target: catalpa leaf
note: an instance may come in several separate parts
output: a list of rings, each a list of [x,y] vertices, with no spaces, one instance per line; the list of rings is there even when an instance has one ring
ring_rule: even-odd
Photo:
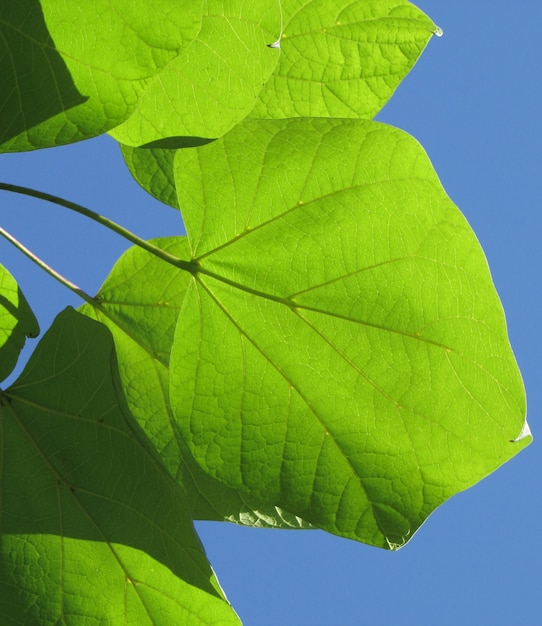
[[[152,146],[140,147],[133,147],[120,144],[120,148],[125,162],[131,174],[144,190],[160,201],[173,207],[178,208],[173,169],[173,162],[176,150],[206,144],[213,140],[196,137],[176,137],[162,140]]]
[[[176,135],[219,137],[252,110],[259,92],[276,65],[279,52],[266,47],[280,25],[278,1],[257,0],[247,3],[240,0],[225,3],[221,0],[195,0],[180,3],[175,0],[135,3],[128,0],[87,2],[46,0],[22,0],[0,10],[0,68],[7,83],[6,98],[0,125],[0,146],[2,151],[19,151],[65,144],[112,131],[118,140],[130,145],[140,145]]]
[[[7,90],[0,131],[1,151],[28,150],[64,144],[98,135],[125,121],[132,112],[153,76],[163,73],[197,35],[201,28],[202,2],[177,3],[170,0],[135,4],[126,0],[112,4],[106,0],[80,3],[73,0],[63,3],[52,0],[23,0],[0,10],[0,29],[3,48],[0,53],[3,77],[11,87]]]
[[[188,274],[135,246],[121,257],[98,293],[96,306],[84,305],[80,312],[104,323],[111,331],[115,344],[120,376],[129,408],[171,474],[184,489],[189,509],[193,518],[241,523],[245,525],[290,528],[311,527],[304,521],[273,506],[251,500],[246,494],[225,486],[206,474],[194,460],[173,417],[168,398],[169,357],[178,315],[190,278]],[[183,236],[152,241],[169,254],[187,257],[189,245]]]
[[[182,304],[170,361],[170,399],[179,429],[201,467],[218,480],[258,500],[279,506],[325,530],[381,547],[396,548],[404,544],[438,504],[486,476],[530,442],[529,435],[517,440],[525,421],[524,387],[508,341],[504,315],[483,253],[469,225],[445,193],[422,147],[404,132],[373,122],[348,120],[296,119],[277,121],[245,121],[216,143],[177,152],[174,166],[179,201],[191,246],[186,267],[193,275]]]
[[[417,60],[433,34],[442,32],[423,12],[405,0],[282,0],[283,26],[281,37],[275,43],[282,50],[278,66],[260,93],[259,100],[250,117],[276,118],[303,117],[348,117],[371,119],[379,112]]]
[[[193,528],[183,490],[171,478],[153,452],[144,445],[137,424],[128,413],[119,382],[112,338],[105,327],[69,309],[59,315],[36,349],[20,379],[0,397],[2,468],[0,602],[1,624],[60,624],[91,623],[159,625],[216,623],[239,624],[238,618],[224,598]]]
[[[146,88],[144,97],[139,100],[133,116],[111,132],[112,136],[124,144],[135,146],[175,136],[214,137],[221,136],[247,115],[253,107],[261,87],[273,72],[278,60],[278,52],[268,47],[279,26],[279,5],[277,0],[227,0],[205,0],[201,31],[186,49],[168,68],[167,72],[156,76]]]
[[[120,146],[125,163],[133,177],[145,191],[160,201],[174,208],[178,208],[173,172],[173,161],[176,149],[166,148],[136,148],[120,144]]]
[[[433,33],[442,33],[418,8],[403,0],[359,0],[353,3],[342,0],[282,0],[282,26],[280,35],[273,45],[281,49],[278,65],[260,93],[258,100],[249,117],[284,118],[305,116],[373,118],[385,104],[419,57]],[[166,204],[176,207],[172,169],[173,149],[195,145],[198,138],[184,137],[166,141],[152,148],[122,147],[125,160],[136,181],[149,193]]]
[[[44,140],[44,131],[41,125],[50,125],[49,120],[59,117],[66,119],[65,113],[85,103],[89,97],[79,91],[61,53],[57,51],[45,21],[39,0],[20,0],[16,2],[3,2],[0,8],[0,73],[2,77],[0,129],[0,151],[29,150],[36,147],[54,145],[54,137],[50,137],[48,142]],[[27,130],[39,128],[38,133],[34,130],[27,136]],[[57,132],[62,127],[57,123]]]
[[[12,371],[17,362],[20,353],[24,346],[27,337],[33,338],[39,334],[39,325],[23,294],[12,275],[0,264],[0,382],[6,378]]]

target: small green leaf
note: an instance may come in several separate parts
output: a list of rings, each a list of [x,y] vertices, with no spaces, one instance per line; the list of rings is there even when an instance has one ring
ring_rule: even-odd
[[[39,334],[39,325],[23,294],[12,275],[0,264],[0,381],[4,380],[12,371],[24,346],[26,337],[33,338]]]
[[[159,454],[169,471],[184,488],[193,519],[226,520],[246,525],[289,528],[306,528],[311,526],[294,515],[250,498],[222,484],[205,474],[193,458],[173,417],[168,398],[169,357],[179,311],[190,279],[189,275],[153,256],[140,248],[134,247],[125,253],[117,263],[98,294],[99,306],[84,305],[80,312],[102,322],[109,328],[114,338],[120,375],[130,410]],[[187,257],[187,242],[185,237],[173,237],[152,242],[171,254]]]
[[[120,144],[123,157],[131,174],[144,190],[160,201],[174,208],[178,208],[173,172],[173,161],[176,149],[166,148],[136,148]]]
[[[373,118],[390,98],[399,84],[416,62],[437,27],[416,7],[404,0],[283,0],[283,33],[277,42],[281,51],[279,65],[260,93],[259,101],[250,117],[263,118],[316,117]]]
[[[481,249],[465,219],[444,192],[423,149],[405,133],[373,122],[294,119],[244,122],[216,143],[176,153],[175,168],[178,196],[190,241],[190,257],[196,272],[183,300],[170,361],[170,393],[177,423],[196,460],[210,475],[258,500],[279,506],[332,533],[393,549],[404,544],[438,504],[486,476],[528,444],[530,436],[515,442],[525,423],[524,387],[508,341],[504,316]]]
[[[2,462],[0,609],[3,624],[43,625],[84,623],[149,625],[239,623],[238,618],[225,600],[194,531],[183,491],[171,478],[153,452],[148,450],[121,394],[112,339],[104,327],[67,308],[43,338],[19,380],[0,397],[1,452]]]

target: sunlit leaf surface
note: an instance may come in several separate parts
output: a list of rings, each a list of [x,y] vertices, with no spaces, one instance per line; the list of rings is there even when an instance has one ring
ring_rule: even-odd
[[[282,34],[276,44],[281,50],[279,65],[261,92],[259,102],[250,116],[257,117],[286,118],[302,116],[309,117],[348,117],[372,119],[389,99],[399,84],[415,63],[437,28],[423,12],[406,0],[282,0],[283,24]]]
[[[280,53],[278,64],[261,91],[249,117],[262,118],[284,118],[306,116],[360,118],[371,119],[379,112],[417,60],[432,35],[439,31],[432,21],[413,5],[403,0],[358,0],[352,3],[341,0],[283,0],[281,4],[282,28],[273,44]],[[139,184],[153,196],[169,205],[177,206],[172,183],[172,149],[197,144],[198,137],[177,137],[154,145],[152,149],[123,146],[123,155],[132,174]],[[204,131],[202,137],[210,137],[209,131]]]
[[[159,148],[137,148],[121,145],[122,154],[127,166],[135,180],[150,194],[160,201],[174,208],[178,208],[177,199],[173,176],[173,162],[175,149]]]
[[[168,395],[169,356],[178,315],[190,278],[188,274],[138,248],[134,247],[121,257],[99,292],[99,306],[84,305],[82,312],[102,322],[110,329],[115,342],[120,374],[129,407],[171,473],[184,488],[192,516],[196,519],[226,520],[247,525],[292,528],[305,528],[310,525],[295,516],[266,503],[258,502],[243,493],[228,487],[204,473],[194,460],[172,415]],[[187,257],[187,241],[182,236],[153,241],[169,253]]]
[[[507,337],[504,315],[481,249],[465,219],[444,192],[422,148],[405,133],[370,121],[294,120],[244,123],[216,143],[176,153],[175,170],[179,201],[189,237],[191,261],[200,265],[183,300],[170,363],[171,401],[179,427],[198,463],[215,478],[256,498],[280,506],[329,531],[384,547],[398,548],[408,540],[431,511],[450,496],[472,485],[517,453],[531,438],[515,442],[525,422],[524,388]]]
[[[224,133],[252,109],[260,90],[277,63],[279,51],[266,47],[280,26],[277,0],[235,0],[225,3],[220,0],[193,0],[189,2],[166,0],[144,2],[96,0],[89,2],[46,0],[21,0],[0,8],[0,74],[2,78],[2,114],[0,118],[0,151],[18,151],[60,145],[88,138],[115,129],[114,136],[125,144],[139,145],[179,135],[216,137]]]

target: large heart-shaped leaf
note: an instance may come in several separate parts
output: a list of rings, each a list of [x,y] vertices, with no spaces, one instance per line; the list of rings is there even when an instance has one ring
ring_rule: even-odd
[[[39,333],[39,325],[22,292],[13,277],[4,267],[0,264],[0,381],[4,380],[12,371],[24,346],[27,337],[36,337]]]
[[[0,126],[1,151],[27,150],[64,144],[94,136],[115,128],[115,137],[126,144],[139,145],[175,135],[219,136],[245,116],[253,107],[259,92],[276,65],[279,52],[266,47],[279,28],[279,9],[277,0],[234,0],[225,4],[222,0],[193,0],[186,2],[167,0],[134,3],[130,0],[81,2],[73,0],[61,3],[56,0],[22,0],[0,9],[0,70],[7,85]]]
[[[119,365],[119,371],[130,410],[158,452],[169,471],[184,488],[191,513],[195,519],[226,520],[246,525],[291,528],[306,528],[311,526],[293,515],[265,503],[253,501],[243,493],[225,486],[203,472],[193,459],[173,418],[168,398],[169,357],[178,315],[190,277],[186,273],[135,246],[121,257],[100,290],[97,306],[84,305],[80,311],[100,321],[109,328],[114,338]],[[186,257],[188,253],[187,240],[183,237],[154,240],[153,243],[170,254]]]
[[[153,452],[145,447],[135,420],[128,414],[119,381],[111,335],[103,326],[67,308],[43,338],[19,380],[0,396],[2,478],[1,521],[0,613],[2,624],[59,624],[92,623],[157,625],[214,623],[237,624],[238,618],[225,600],[193,529],[184,492],[171,478]]]
[[[287,118],[300,116],[313,117],[350,117],[372,119],[389,99],[399,84],[416,62],[432,35],[441,32],[426,15],[407,0],[282,0],[283,32],[278,44],[281,50],[279,65],[263,89],[251,117]]]
[[[257,499],[278,505],[329,531],[392,549],[405,543],[435,507],[455,493],[472,485],[517,453],[531,440],[524,428],[525,404],[523,385],[508,341],[504,316],[481,249],[465,219],[444,192],[422,147],[403,132],[370,121],[294,120],[244,122],[225,137],[205,146],[177,152],[175,165],[178,196],[189,238],[191,270],[195,274],[183,300],[170,362],[171,400],[177,423],[196,460],[209,474]]]

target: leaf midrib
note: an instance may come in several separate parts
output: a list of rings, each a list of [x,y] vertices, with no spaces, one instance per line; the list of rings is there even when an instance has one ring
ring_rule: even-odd
[[[506,393],[507,397],[511,396],[505,386],[481,365],[472,359],[454,349],[417,335],[353,319],[340,315],[334,315],[334,317],[387,332],[395,333],[424,343],[444,351],[446,355],[452,353],[463,359],[465,359],[490,378]],[[407,409],[415,415],[436,425],[440,428],[444,428],[441,424],[430,417],[421,413],[413,408],[397,402],[387,394],[373,381],[366,375],[359,372],[370,384],[395,406]],[[218,300],[211,288],[200,280],[197,281],[217,304],[228,318],[259,351],[265,354],[241,328],[234,318]],[[313,326],[297,313],[296,309],[309,311],[325,315],[331,314],[316,307],[300,307],[291,307],[291,311],[311,327]],[[462,443],[466,443],[460,435],[456,435],[447,429],[443,429],[454,437],[460,439]],[[334,345],[330,346],[345,360],[350,362]],[[477,399],[473,397],[473,401],[487,414],[487,412]],[[484,454],[470,444],[468,445],[476,454]],[[281,370],[266,356],[265,357],[270,363],[274,367],[282,374]],[[502,424],[493,421],[502,431]],[[312,410],[311,404],[307,402],[307,406]],[[455,373],[455,367],[450,364]],[[292,385],[287,377],[284,378]],[[358,367],[353,367],[358,371]]]

